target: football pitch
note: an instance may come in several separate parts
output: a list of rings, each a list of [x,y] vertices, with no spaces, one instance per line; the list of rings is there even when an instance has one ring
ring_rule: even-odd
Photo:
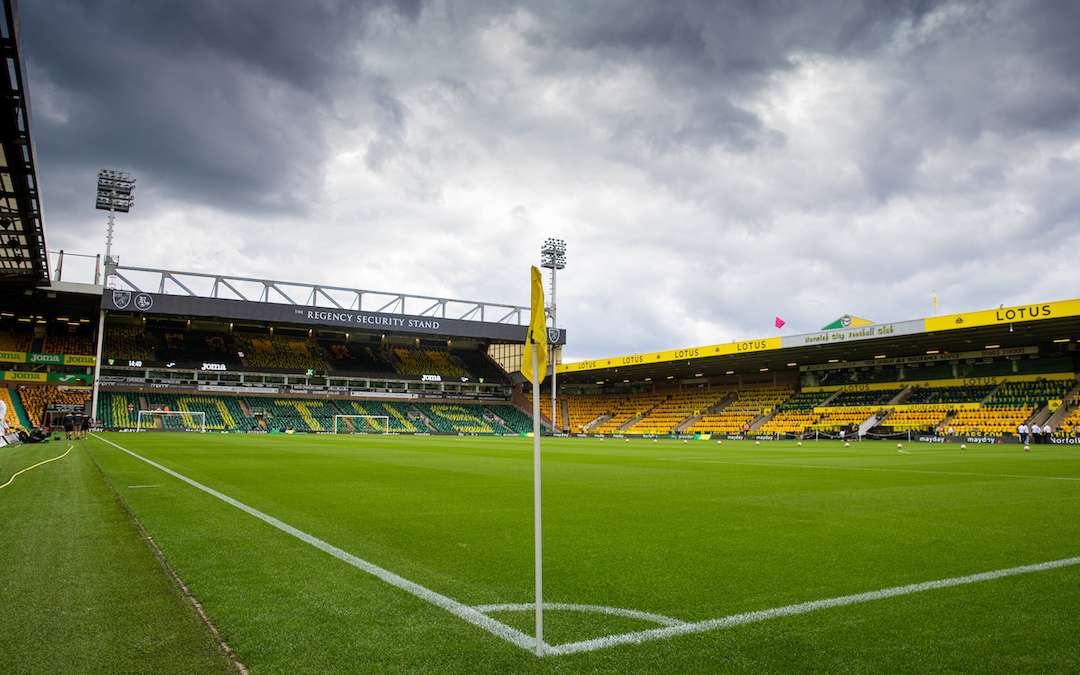
[[[543,438],[544,657],[534,654],[533,441],[529,438],[112,433],[96,435],[74,450],[88,455],[149,535],[244,665],[253,673],[592,673],[1064,673],[1080,671],[1080,449],[1066,446],[977,446],[864,443],[696,441]],[[41,479],[53,464],[20,475],[13,486]]]

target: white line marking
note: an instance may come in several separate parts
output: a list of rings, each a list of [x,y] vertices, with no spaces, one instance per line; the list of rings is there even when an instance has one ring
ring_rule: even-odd
[[[535,648],[535,638],[493,619],[466,605],[410,581],[378,566],[358,558],[330,544],[297,529],[281,521],[184,476],[99,436],[94,437],[132,456],[257,518],[345,562],[417,597],[441,608],[515,645],[531,651]],[[543,649],[547,652],[551,648],[545,644]]]
[[[778,617],[802,614],[818,610],[861,603],[931,590],[991,580],[999,578],[1080,564],[1080,557],[1066,559],[972,575],[897,587],[823,600],[814,601],[766,610],[739,614],[717,619],[605,637],[555,646],[549,652],[555,654],[566,654],[596,650],[617,645],[641,642],[709,631],[756,622]]]
[[[884,472],[913,473],[922,474],[967,476],[1057,480],[1062,481],[1080,481],[1079,477],[1063,477],[1022,475],[940,471],[907,469],[899,469],[868,467],[855,467],[820,465],[815,465],[757,462],[741,462],[722,460],[714,460],[687,458],[673,458],[657,457],[657,461],[722,464],[746,466],[785,467],[837,470],[846,470]]]
[[[153,488],[160,487],[157,485],[130,485],[126,487],[129,489],[140,488]]]
[[[668,626],[677,626],[687,623],[680,620],[665,616],[641,611],[596,605],[589,605],[566,603],[553,603],[545,602],[542,608],[546,610],[555,610],[574,611],[606,614],[653,622]],[[531,611],[535,609],[535,603],[510,603],[502,604],[483,605],[474,607],[477,611],[486,613],[491,612],[514,611]]]

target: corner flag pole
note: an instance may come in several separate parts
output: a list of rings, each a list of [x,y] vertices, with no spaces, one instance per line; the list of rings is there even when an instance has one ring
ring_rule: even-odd
[[[536,656],[543,656],[542,585],[542,539],[541,516],[541,459],[540,386],[546,374],[547,342],[547,333],[544,306],[544,297],[540,272],[534,265],[531,269],[531,290],[530,321],[521,372],[527,376],[533,388],[534,485],[535,574],[536,614]]]
[[[534,465],[534,507],[535,555],[535,598],[536,644],[535,648],[537,656],[543,657],[542,573],[542,548],[541,503],[540,404],[539,367],[534,367],[532,374],[533,398]],[[534,365],[538,363],[538,346],[536,342],[532,342],[531,346]]]

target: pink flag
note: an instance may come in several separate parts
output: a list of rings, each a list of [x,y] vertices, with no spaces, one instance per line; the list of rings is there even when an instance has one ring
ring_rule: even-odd
[[[783,328],[781,327],[787,323],[778,317],[776,317],[775,324],[776,328]]]

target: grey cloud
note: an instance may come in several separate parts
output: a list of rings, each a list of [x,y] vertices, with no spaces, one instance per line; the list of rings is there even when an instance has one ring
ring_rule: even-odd
[[[335,88],[359,75],[359,67],[348,56],[348,48],[363,34],[367,12],[389,7],[412,19],[419,15],[419,4],[380,2],[187,2],[177,3],[67,2],[31,2],[22,7],[21,23],[31,75],[31,97],[42,96],[47,108],[62,114],[34,120],[42,182],[48,187],[53,166],[82,164],[88,172],[104,166],[137,172],[173,199],[197,193],[204,203],[227,211],[301,212],[320,182],[327,120],[332,118]]]
[[[393,93],[391,84],[384,77],[373,77],[370,86],[370,98],[374,107],[373,122],[376,132],[369,142],[365,156],[365,165],[373,172],[379,172],[386,163],[409,149],[405,137],[405,129],[408,113],[406,107]]]

